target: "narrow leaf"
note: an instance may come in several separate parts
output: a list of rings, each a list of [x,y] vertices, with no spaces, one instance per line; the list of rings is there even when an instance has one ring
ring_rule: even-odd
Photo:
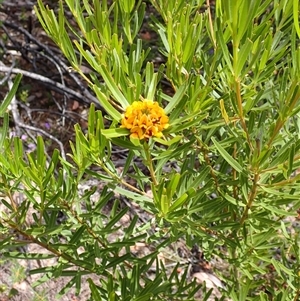
[[[1,102],[0,107],[0,117],[2,117],[7,108],[10,103],[12,99],[15,95],[17,91],[19,84],[21,80],[22,76],[21,74],[18,74],[16,77],[12,87],[6,96],[3,102]]]
[[[211,137],[211,139],[219,152],[226,161],[237,171],[241,173],[243,173],[243,169],[241,165],[234,159],[232,157],[221,145],[221,144],[218,143],[214,137]]]
[[[87,279],[91,291],[92,297],[94,301],[102,301],[102,299],[97,287],[94,283],[92,279],[88,278],[90,279]]]
[[[101,133],[107,138],[118,138],[122,136],[128,136],[130,133],[128,129],[122,128],[115,128],[113,129],[107,129],[101,130]]]

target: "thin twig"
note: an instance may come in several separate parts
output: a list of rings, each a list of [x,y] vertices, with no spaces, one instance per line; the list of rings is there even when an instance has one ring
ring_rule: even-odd
[[[15,30],[20,32],[25,35],[28,39],[38,46],[46,53],[65,70],[74,81],[82,92],[83,96],[79,93],[72,95],[78,99],[78,100],[83,101],[86,103],[91,104],[83,99],[85,98],[96,104],[97,107],[103,109],[98,99],[90,93],[88,89],[83,85],[81,79],[78,78],[74,72],[68,72],[71,71],[70,70],[69,66],[65,64],[62,60],[60,60],[58,55],[54,53],[51,49],[39,41],[33,36],[25,29],[7,21],[3,21],[3,24]],[[32,49],[32,51],[36,51],[38,49]],[[41,50],[40,55],[42,52]]]
[[[0,85],[1,86],[10,78],[12,71],[13,67],[14,68],[15,63],[14,60],[11,66],[6,74],[2,80],[1,78]],[[2,61],[1,64],[2,66]]]
[[[67,93],[75,98],[85,102],[85,103],[90,104],[90,102],[86,101],[81,93],[79,93],[65,86],[46,77],[35,73],[26,71],[18,68],[12,68],[5,66],[0,66],[0,72],[10,72],[14,74],[21,74],[25,76],[39,81],[45,84],[46,85],[50,85],[52,89],[60,93],[63,93],[61,92]],[[98,106],[99,106],[99,102],[97,98],[96,97],[93,99],[89,99]]]
[[[57,139],[57,138],[43,130],[39,128],[34,127],[29,125],[24,124],[20,117],[18,110],[16,97],[15,96],[12,98],[11,105],[11,110],[14,121],[16,125],[16,128],[20,127],[29,130],[34,131],[40,133],[54,141],[59,145],[61,153],[62,158],[65,160],[66,160],[66,155],[64,149],[63,143]],[[13,84],[11,80],[8,80],[8,84],[10,91],[12,88]],[[2,67],[4,67],[0,65],[0,69]]]
[[[51,57],[42,53],[40,54],[54,64],[60,75],[61,80],[61,84],[64,86],[66,86],[65,83],[63,71],[59,63],[58,63]],[[65,126],[65,114],[67,106],[67,97],[64,93],[63,98],[63,106],[62,106],[56,101],[54,97],[53,98],[58,108],[62,113],[62,126]]]
[[[42,129],[27,125],[23,123],[21,123],[17,125],[25,129],[37,132],[43,135],[56,142],[59,146],[61,152],[61,156],[65,161],[66,159],[66,155],[64,149],[63,143],[55,137],[47,132],[43,130]]]

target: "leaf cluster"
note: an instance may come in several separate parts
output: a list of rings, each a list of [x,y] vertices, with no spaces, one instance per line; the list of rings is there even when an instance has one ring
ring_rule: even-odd
[[[297,300],[300,294],[299,286],[300,280],[299,229],[289,222],[297,217],[297,208],[300,208],[299,193],[300,142],[299,127],[300,95],[300,61],[298,3],[290,0],[217,1],[214,7],[203,8],[204,1],[160,0],[149,1],[156,12],[147,20],[146,4],[141,1],[80,1],[70,0],[60,1],[58,15],[39,0],[35,11],[45,31],[60,48],[74,70],[82,75],[99,99],[103,112],[97,111],[91,105],[87,133],[75,124],[76,138],[71,144],[70,161],[63,160],[55,150],[50,161],[46,160],[43,138],[39,137],[36,151],[25,155],[20,139],[3,139],[0,157],[2,202],[6,209],[1,216],[0,225],[5,237],[0,246],[6,256],[17,258],[36,259],[57,258],[56,265],[30,271],[44,274],[38,283],[62,276],[71,276],[72,280],[60,294],[75,286],[79,294],[83,275],[96,275],[99,283],[89,277],[92,300],[191,300],[199,287],[186,281],[187,273],[180,278],[174,268],[170,273],[159,259],[159,251],[180,239],[184,239],[189,247],[200,245],[208,259],[217,257],[229,263],[228,272],[219,275],[227,284],[222,294],[234,300],[274,300]],[[144,99],[157,100],[170,117],[170,126],[164,133],[164,139],[153,138],[146,141],[129,140],[127,130],[118,128],[123,111],[133,102]],[[160,41],[158,48],[166,60],[159,66],[146,57],[154,50],[144,47],[139,34],[146,21],[151,23]],[[121,227],[121,220],[130,210],[120,205],[122,198],[135,203],[151,217],[141,224],[139,213],[135,213],[122,235],[116,235]],[[141,258],[133,255],[130,248],[141,240],[155,246],[155,251]],[[102,183],[102,189],[97,199],[93,200],[96,186],[80,194],[79,185],[90,177]],[[19,253],[16,248],[31,241],[48,250],[47,254]],[[127,157],[120,172],[112,158],[115,147],[126,150]],[[82,64],[88,64],[93,71],[88,75],[81,71]],[[68,218],[62,223],[57,223],[57,216],[61,211]],[[22,193],[25,197],[19,205],[14,198],[15,193]],[[26,239],[21,240],[9,234],[11,229]],[[155,262],[154,280],[148,274]],[[166,93],[164,82],[168,83],[172,93]],[[1,107],[0,112],[4,112],[9,99]],[[138,158],[145,168],[136,163]],[[72,14],[72,21],[65,16]]]

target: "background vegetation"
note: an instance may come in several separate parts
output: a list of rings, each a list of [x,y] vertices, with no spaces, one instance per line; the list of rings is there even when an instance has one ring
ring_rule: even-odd
[[[16,77],[10,93],[1,105],[2,126],[0,162],[2,211],[0,216],[1,252],[5,257],[40,261],[53,259],[52,264],[32,269],[31,274],[42,274],[35,284],[40,284],[53,278],[72,277],[58,295],[64,295],[73,285],[79,293],[86,278],[90,289],[90,300],[206,300],[210,298],[238,300],[298,300],[300,295],[299,214],[300,203],[299,196],[300,139],[299,118],[300,83],[299,12],[298,1],[255,0],[251,1],[167,1],[153,0],[145,2],[129,0],[109,1],[87,1],[63,0],[53,10],[39,0],[35,8],[35,13],[48,36],[57,44],[68,61],[69,71],[81,76],[99,101],[99,110],[91,103],[86,131],[79,124],[75,124],[75,137],[66,156],[56,149],[47,154],[43,137],[37,137],[35,150],[26,153],[19,137],[8,138],[8,106],[16,91],[21,76]],[[128,130],[119,127],[122,115],[129,105],[145,99],[157,101],[169,117],[170,125],[162,138],[130,139]],[[183,265],[179,255],[182,248],[177,248],[176,259],[170,260],[166,254],[182,241],[189,252]],[[157,39],[155,45],[144,42],[141,36],[146,26]],[[149,247],[149,253],[141,255],[133,251],[141,242]],[[20,251],[20,247],[36,244],[45,251]],[[79,186],[90,179],[97,181],[82,193]],[[122,151],[125,156],[120,166],[114,159],[115,152]],[[217,276],[212,276],[208,262],[215,263]],[[164,60],[155,60],[158,49]],[[205,280],[199,276],[204,272],[210,276]],[[123,225],[129,211],[131,218]],[[84,71],[83,66],[89,66],[89,72]]]

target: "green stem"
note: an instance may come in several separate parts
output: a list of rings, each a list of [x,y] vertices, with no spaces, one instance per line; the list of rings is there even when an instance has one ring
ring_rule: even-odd
[[[246,206],[240,221],[240,226],[242,226],[247,218],[248,216],[248,212],[252,206],[254,200],[256,196],[257,192],[259,177],[259,173],[255,173],[253,181],[253,184]]]
[[[71,256],[64,252],[56,249],[49,244],[41,241],[32,235],[31,235],[19,228],[17,224],[15,224],[8,220],[3,220],[7,225],[17,233],[21,234],[26,240],[36,244],[47,250],[53,254],[58,258],[62,258],[66,261],[73,264],[73,265],[78,267],[79,265],[79,261],[75,259]],[[86,271],[90,273],[95,273],[95,270],[91,267],[89,267],[84,264],[79,266]]]
[[[292,101],[288,101],[286,102],[286,106],[288,109],[287,111],[280,116],[280,114],[276,122],[275,127],[273,131],[273,134],[269,140],[266,145],[269,149],[271,147],[276,136],[277,136],[281,129],[289,118],[291,118],[291,115],[296,105],[300,98],[300,89],[296,90],[297,89],[297,85],[296,87],[294,86],[299,84],[294,82],[293,82],[291,86],[290,90],[294,91],[295,90],[296,92],[294,96],[292,97]],[[294,90],[292,89],[293,87],[294,89]]]
[[[142,195],[147,195],[146,193],[133,186],[125,181],[117,175],[109,170],[102,161],[98,159],[96,159],[98,165],[114,180],[122,185],[123,185],[131,190],[136,192]]]
[[[235,90],[237,99],[237,103],[239,118],[243,129],[246,135],[247,141],[249,146],[252,151],[253,149],[253,148],[250,137],[248,131],[246,123],[244,117],[242,102],[241,91],[240,85],[240,81],[241,80],[237,79],[235,81]]]
[[[208,155],[209,151],[206,145],[196,136],[197,141],[199,148],[203,155],[205,161],[207,165],[210,169],[210,173],[214,181],[216,189],[215,188],[216,193],[220,194],[219,193],[219,186],[218,179],[211,164],[211,161]]]
[[[153,165],[153,163],[150,150],[148,143],[145,142],[143,145],[145,153],[146,161],[147,166],[150,172],[150,175],[153,183],[156,187],[158,184],[158,182],[155,175],[155,171]]]

